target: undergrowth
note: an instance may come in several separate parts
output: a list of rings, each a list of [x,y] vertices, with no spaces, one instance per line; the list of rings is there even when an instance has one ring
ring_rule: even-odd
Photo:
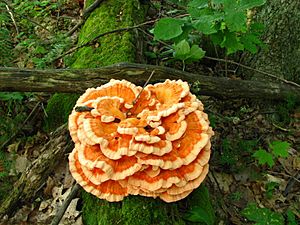
[[[13,41],[11,35],[12,24],[10,20],[9,13],[7,12],[6,5],[2,2],[0,2],[0,66],[10,66],[13,64],[12,61],[14,57],[12,56],[14,55],[12,50],[13,48]]]
[[[12,185],[13,185],[14,179],[13,180],[11,176],[10,178],[10,170],[12,169],[14,161],[8,154],[10,153],[5,153],[4,151],[0,150],[0,184],[1,182],[0,189],[0,205],[3,198],[4,200],[4,198],[11,189]]]
[[[51,0],[35,1],[27,0],[23,1],[19,0],[6,1],[0,0],[0,67],[36,68],[43,69],[51,67],[64,67],[59,61],[54,62],[54,59],[68,49],[69,49],[72,43],[71,38],[66,36],[64,32],[68,31],[74,24],[71,19],[60,17],[64,10],[63,4],[68,0]],[[37,108],[29,118],[29,116],[35,105],[39,104],[39,107],[45,99],[38,94],[14,92],[0,92],[0,191],[1,201],[11,188],[16,177],[14,173],[10,173],[13,168],[15,159],[14,154],[23,154],[24,152],[19,153],[9,151],[9,146],[19,142],[22,149],[31,135],[35,135],[39,128],[41,119],[39,114],[41,111],[41,107]],[[25,119],[29,119],[26,123]]]
[[[260,47],[264,47],[264,43],[259,39],[264,29],[263,24],[253,23],[251,17],[247,13],[254,8],[265,4],[265,0],[240,1],[234,0],[192,0],[190,1],[171,1],[182,6],[179,10],[174,10],[166,17],[160,19],[156,24],[152,31],[156,40],[168,41],[171,45],[165,47],[160,53],[162,56],[170,54],[177,60],[181,60],[184,64],[197,61],[205,56],[205,51],[200,47],[208,44],[202,41],[208,39],[215,48],[218,47],[225,50],[226,56],[230,55],[239,51],[248,51],[253,54],[257,52]],[[183,14],[187,16],[180,16]],[[151,56],[156,57],[156,55]]]
[[[23,100],[29,97],[33,94],[28,93],[10,92],[0,92],[0,144],[0,148],[4,146],[2,145],[7,142],[14,133],[20,128],[20,124],[22,124],[27,116],[26,111],[27,110],[26,105],[23,104]]]

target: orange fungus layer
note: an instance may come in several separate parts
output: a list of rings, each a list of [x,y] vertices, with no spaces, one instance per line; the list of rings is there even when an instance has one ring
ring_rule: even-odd
[[[75,148],[69,156],[69,167],[74,178],[85,190],[102,199],[113,202],[118,201],[129,195],[141,195],[154,198],[158,197],[167,202],[173,202],[184,198],[202,183],[207,174],[211,148],[210,139],[213,134],[207,115],[203,111],[203,104],[190,92],[188,83],[179,80],[175,81],[167,80],[163,83],[149,85],[143,88],[124,80],[112,80],[108,83],[96,88],[90,88],[79,98],[69,118],[69,126],[70,134],[75,144]]]

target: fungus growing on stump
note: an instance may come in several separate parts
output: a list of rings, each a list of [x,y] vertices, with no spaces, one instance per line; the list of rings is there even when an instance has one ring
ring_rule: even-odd
[[[100,198],[109,201],[120,201],[127,195],[140,195],[154,198],[158,197],[167,202],[173,202],[184,198],[200,185],[208,173],[208,164],[211,148],[210,138],[214,133],[209,125],[208,116],[203,111],[203,105],[190,91],[187,83],[180,80],[176,81],[167,80],[163,83],[152,85],[147,85],[144,89],[127,81],[112,80],[108,83],[98,88],[90,88],[79,98],[69,119],[69,128],[72,139],[75,143],[75,147],[69,157],[70,171],[77,182],[87,191]]]

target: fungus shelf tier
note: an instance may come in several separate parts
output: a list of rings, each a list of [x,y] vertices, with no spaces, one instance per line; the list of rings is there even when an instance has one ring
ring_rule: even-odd
[[[127,195],[140,195],[154,198],[158,197],[167,202],[173,202],[184,198],[200,185],[208,173],[211,144],[210,139],[213,133],[209,123],[207,114],[203,112],[203,104],[190,92],[188,84],[180,80],[174,81],[167,80],[163,83],[152,85],[147,85],[144,89],[127,81],[111,80],[110,82],[97,88],[90,88],[79,98],[69,118],[69,128],[71,136],[76,145],[69,157],[70,171],[77,182],[87,191],[102,199],[110,201],[120,201]]]

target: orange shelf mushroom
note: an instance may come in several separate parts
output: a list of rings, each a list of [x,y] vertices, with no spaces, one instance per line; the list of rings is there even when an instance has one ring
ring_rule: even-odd
[[[69,118],[69,128],[71,137],[75,143],[75,147],[69,157],[69,166],[74,179],[87,191],[102,199],[109,201],[120,201],[128,195],[139,195],[161,199],[166,202],[173,202],[184,198],[200,185],[208,173],[211,144],[210,139],[213,134],[207,115],[203,111],[203,104],[190,92],[188,84],[180,80],[176,81],[167,80],[163,83],[148,85],[144,89],[127,81],[111,80],[110,82],[97,88],[90,88],[79,98]]]

